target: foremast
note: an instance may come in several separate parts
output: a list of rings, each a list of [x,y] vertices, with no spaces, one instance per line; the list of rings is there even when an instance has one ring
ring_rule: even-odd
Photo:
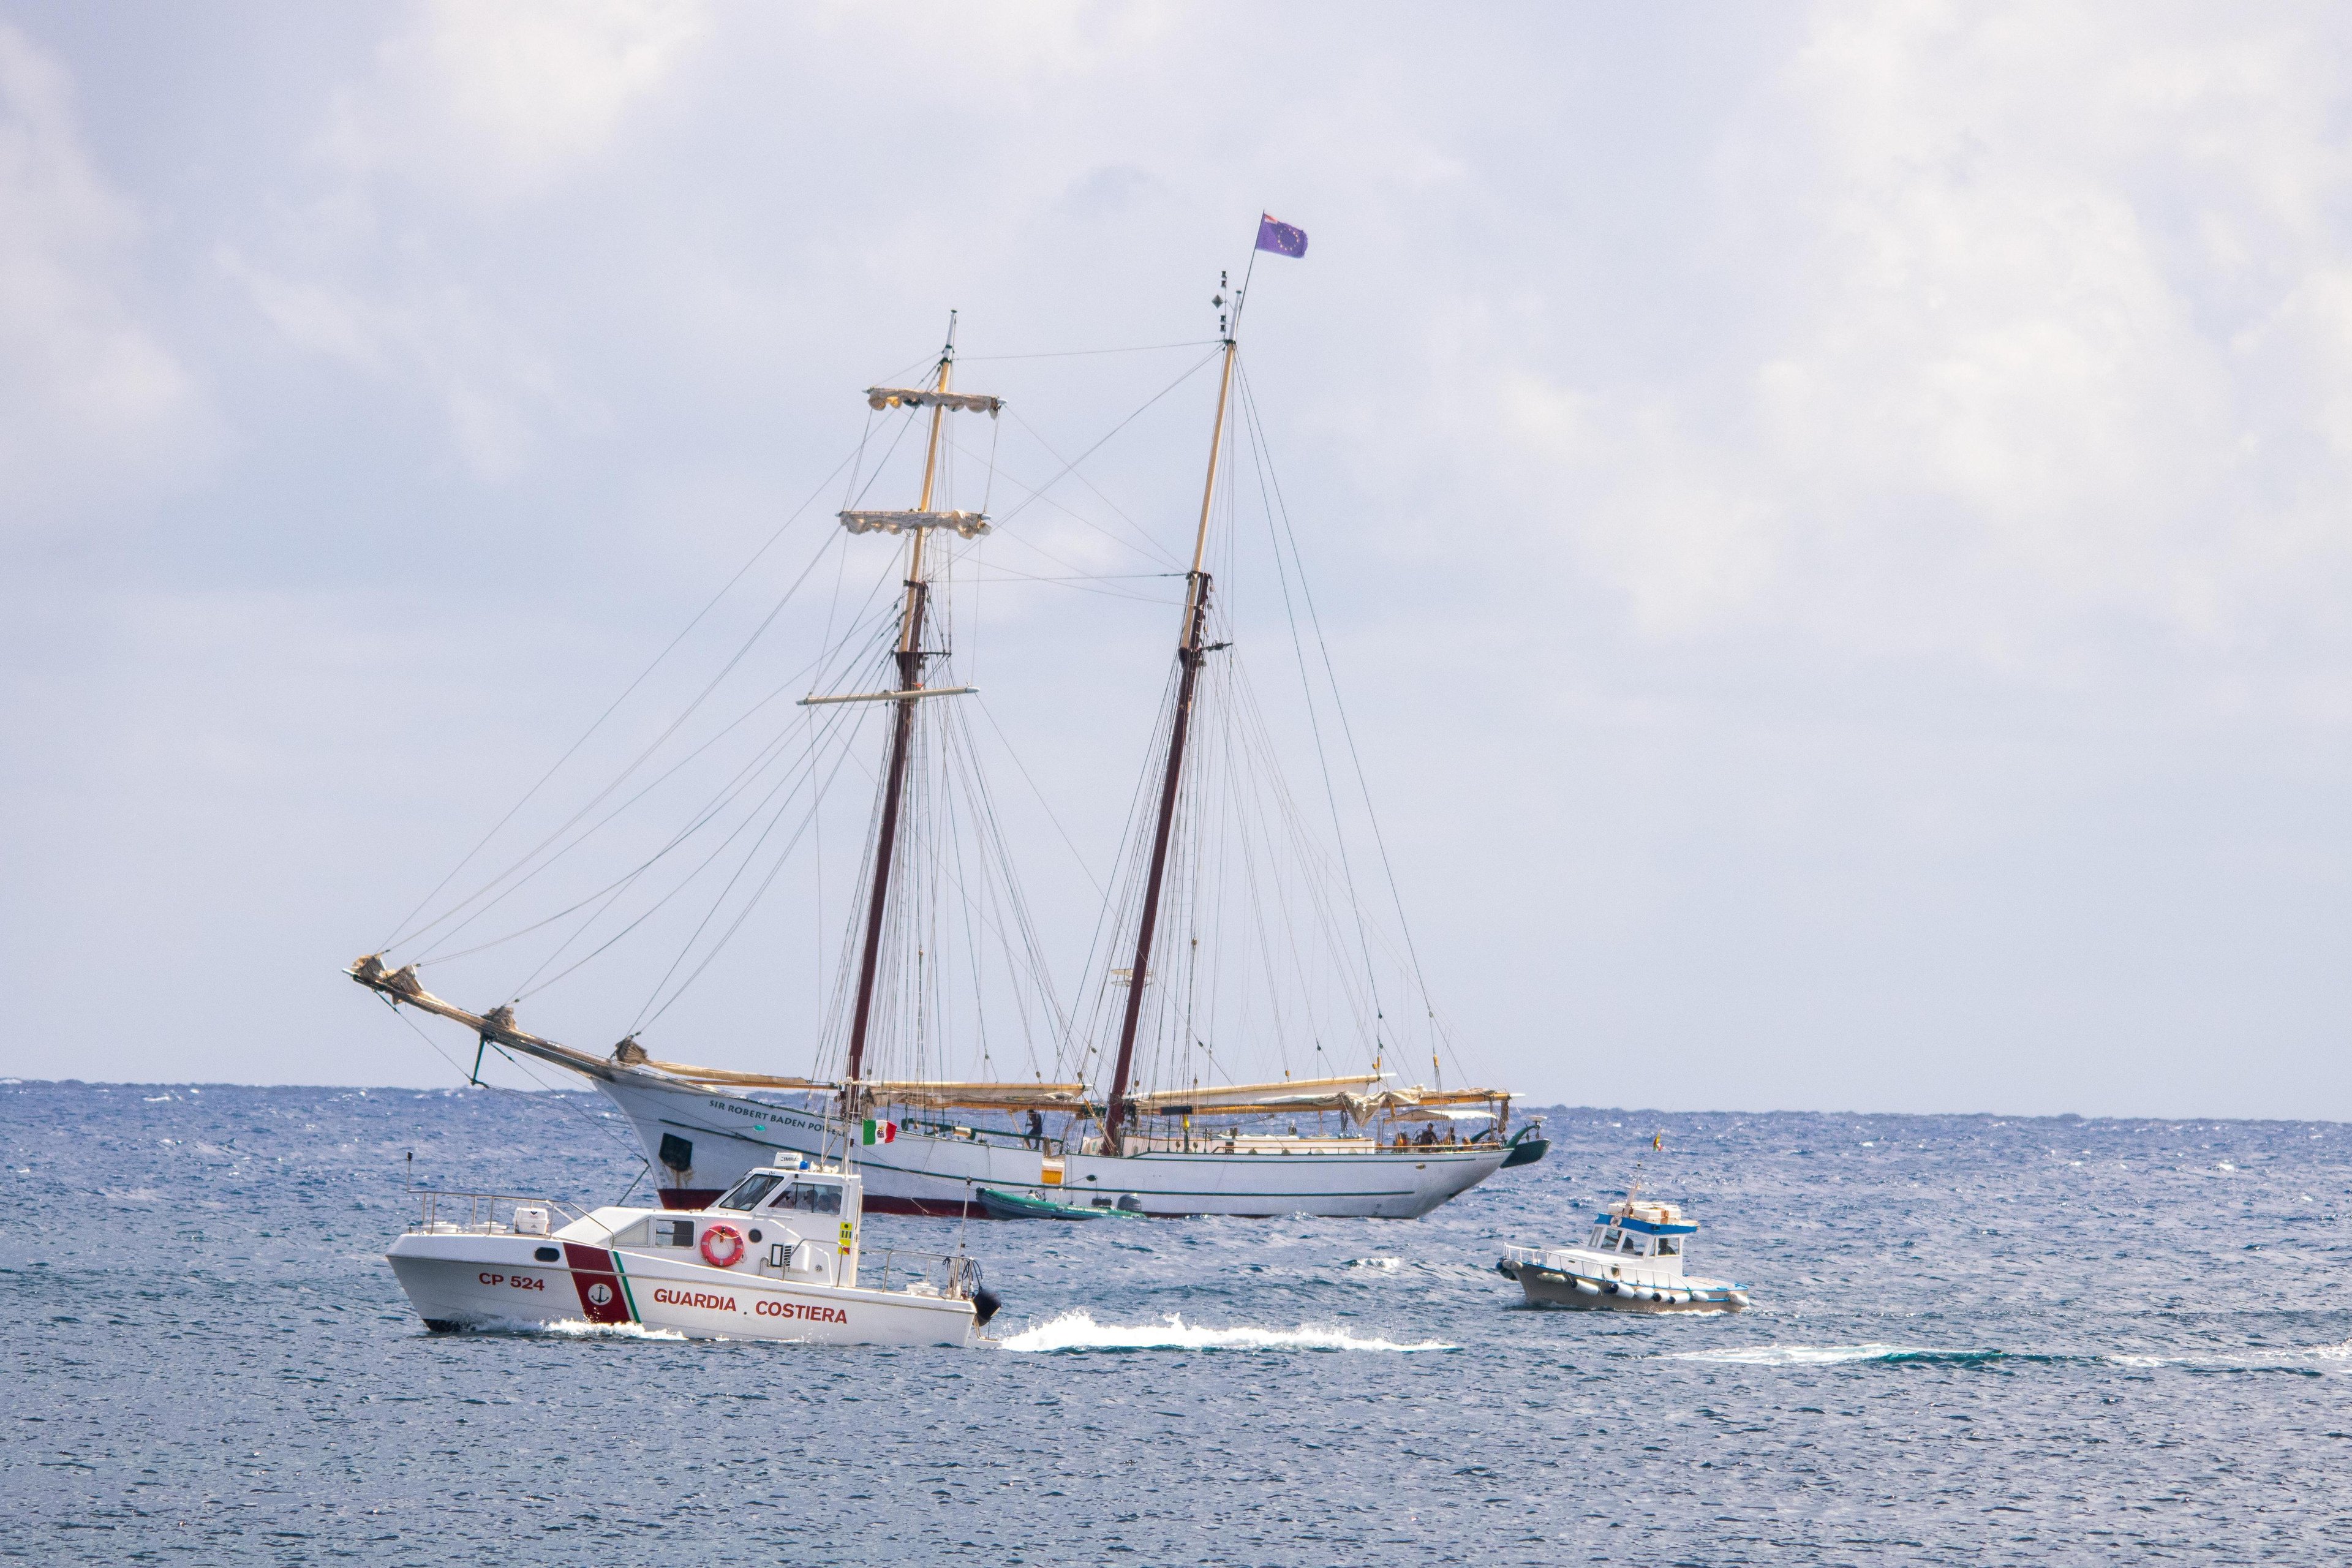
[[[849,1115],[863,1074],[912,732],[916,699],[922,689],[926,653],[920,646],[929,595],[922,570],[929,526],[908,526],[910,537],[900,629],[895,657],[899,680],[893,700],[892,737],[882,809],[877,834],[872,879],[846,1060],[844,1113]],[[951,314],[949,334],[933,378],[929,436],[917,517],[930,518],[947,402],[953,368],[954,320]]]
[[[1206,617],[1212,582],[1204,563],[1238,344],[1236,310],[1234,329],[1225,334],[1217,404],[1202,499],[1178,646],[1179,681],[1159,800],[1152,850],[1145,886],[1104,1128],[1105,1152],[1118,1154],[1128,1115],[1128,1101],[1134,1051],[1155,936],[1200,668],[1206,656]]]

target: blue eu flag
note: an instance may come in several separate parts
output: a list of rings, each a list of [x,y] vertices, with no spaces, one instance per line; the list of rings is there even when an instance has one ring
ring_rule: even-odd
[[[1263,213],[1255,246],[1256,249],[1293,258],[1303,258],[1307,248],[1307,237],[1304,230],[1279,221]]]

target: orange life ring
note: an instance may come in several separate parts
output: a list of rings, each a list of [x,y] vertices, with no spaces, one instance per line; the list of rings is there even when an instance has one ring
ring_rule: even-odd
[[[704,1229],[698,1248],[705,1261],[720,1268],[730,1268],[740,1262],[745,1254],[745,1246],[742,1236],[730,1225],[717,1224]]]

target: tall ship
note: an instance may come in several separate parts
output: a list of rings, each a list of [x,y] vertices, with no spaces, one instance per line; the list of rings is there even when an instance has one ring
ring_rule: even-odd
[[[1119,867],[1092,913],[1059,926],[1093,931],[1084,1005],[1063,1005],[986,780],[972,687],[955,667],[958,584],[986,580],[982,547],[1007,530],[987,512],[1003,398],[957,389],[955,328],[923,375],[866,389],[868,418],[836,524],[799,584],[862,566],[876,585],[862,618],[838,589],[796,705],[760,699],[723,723],[716,677],[603,785],[469,890],[454,871],[393,939],[347,971],[392,1006],[450,1021],[474,1037],[474,1081],[491,1054],[584,1078],[634,1130],[665,1207],[698,1208],[778,1158],[854,1159],[872,1213],[971,1214],[976,1193],[1157,1215],[1416,1217],[1546,1148],[1535,1124],[1513,1125],[1510,1090],[1444,1084],[1448,1041],[1426,996],[1385,855],[1351,847],[1335,775],[1337,679],[1316,686],[1299,620],[1306,583],[1286,513],[1270,528],[1308,721],[1317,788],[1294,795],[1283,779],[1275,724],[1244,673],[1213,567],[1232,530],[1237,428],[1264,447],[1238,341],[1247,275],[1188,374],[1214,374],[1215,414],[1188,558],[1160,576],[1182,592],[1155,733],[1129,807]],[[871,781],[854,883],[835,870],[835,932],[820,981],[790,985],[772,953],[735,958],[778,1011],[815,1011],[795,1073],[692,1064],[710,1047],[657,1051],[659,1019],[779,887],[803,892],[803,925],[824,926],[823,815],[861,775]],[[522,1026],[518,1013],[537,994],[654,940],[666,920],[688,931],[638,1016],[609,1051],[583,1050]],[[538,942],[554,947],[501,1002],[475,1011],[427,987]],[[562,880],[625,836],[606,825],[667,793],[684,802],[683,822],[624,847],[617,868]],[[862,504],[889,471],[873,447],[921,456],[900,466],[914,504],[892,510]],[[960,454],[985,488],[977,507],[947,494]],[[717,768],[715,794],[679,794],[692,767]],[[985,449],[955,431],[976,417],[991,426]],[[1412,1027],[1390,1022],[1388,1006],[1411,995]],[[755,663],[739,651],[720,677],[747,679]],[[744,648],[792,610],[788,592]],[[1278,508],[1262,468],[1252,498]],[[1360,840],[1371,801],[1359,767]],[[1019,1040],[1026,1074],[999,1065]],[[1360,890],[1384,883],[1392,910]]]

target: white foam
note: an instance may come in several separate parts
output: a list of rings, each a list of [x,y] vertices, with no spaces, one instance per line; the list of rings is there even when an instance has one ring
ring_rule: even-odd
[[[1129,1326],[1097,1323],[1087,1310],[1077,1308],[999,1342],[1001,1349],[1028,1352],[1098,1350],[1271,1350],[1413,1352],[1452,1350],[1459,1347],[1435,1341],[1405,1343],[1358,1336],[1336,1328],[1267,1329],[1246,1326],[1215,1328],[1185,1324],[1173,1313],[1158,1325]]]
[[[1833,1364],[1909,1356],[1930,1356],[1946,1353],[1929,1348],[1881,1343],[1845,1346],[1773,1345],[1722,1348],[1675,1353],[1665,1359],[1734,1364],[1769,1366],[1796,1366]]]
[[[571,1338],[610,1338],[685,1342],[688,1337],[679,1332],[633,1322],[600,1324],[580,1320],[562,1320],[551,1321],[503,1319],[478,1325],[474,1331],[521,1335],[551,1335]]]

